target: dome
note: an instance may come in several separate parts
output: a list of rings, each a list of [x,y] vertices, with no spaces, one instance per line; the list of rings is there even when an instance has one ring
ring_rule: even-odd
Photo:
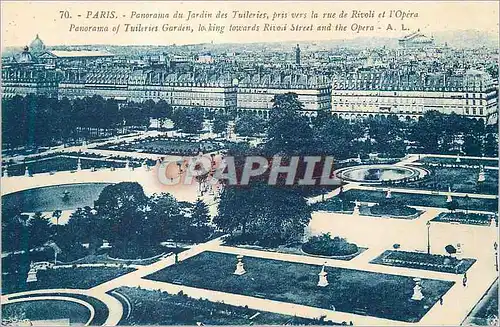
[[[32,63],[33,61],[33,57],[29,50],[28,46],[25,46],[22,53],[20,53],[16,59],[17,62],[20,63]]]
[[[31,42],[30,47],[31,51],[35,53],[37,53],[45,51],[45,46],[42,40],[40,39],[38,34],[37,34],[35,39]]]

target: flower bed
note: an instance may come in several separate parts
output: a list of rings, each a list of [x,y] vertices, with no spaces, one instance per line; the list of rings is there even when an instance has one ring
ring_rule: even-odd
[[[432,219],[432,221],[441,222],[457,223],[475,225],[490,225],[491,220],[494,216],[493,215],[473,213],[457,212],[444,212],[439,214],[436,218]]]
[[[330,234],[328,233],[317,236],[312,236],[307,242],[302,245],[302,249],[305,253],[314,255],[327,256],[347,256],[352,255],[358,252],[358,248],[356,244],[350,243],[345,240],[345,239],[338,237],[331,238]]]
[[[445,158],[437,157],[424,157],[417,162],[432,164],[442,164],[460,166],[489,166],[498,167],[499,163],[499,160],[483,159],[470,159],[465,157],[460,157],[460,162],[456,162],[456,157]]]
[[[430,172],[424,179],[413,182],[405,183],[404,187],[443,191],[448,191],[449,186],[455,192],[490,194],[498,194],[498,170],[488,169],[484,170],[485,176],[485,181],[480,183],[477,182],[479,172],[479,168],[471,169],[460,167],[429,167]]]
[[[401,199],[406,205],[413,206],[422,206],[443,208],[447,208],[446,195],[442,194],[441,195],[421,194],[395,192],[393,189],[392,198],[397,199]],[[498,208],[498,200],[496,199],[470,197],[467,199],[464,197],[455,196],[452,198],[458,202],[459,209],[490,211],[495,212]],[[386,195],[386,191],[382,188],[379,190],[349,190],[344,192],[345,200],[353,201],[357,200],[365,202],[371,202],[378,203],[384,199]]]
[[[404,217],[413,216],[417,214],[418,210],[410,207],[404,204],[400,199],[390,199],[383,199],[377,204],[369,208],[371,214],[378,215],[384,215],[400,217]]]
[[[334,197],[322,202],[318,202],[311,205],[311,209],[314,211],[322,211],[337,212],[341,212],[352,213],[354,206],[355,206],[353,202],[349,201],[343,201],[337,197]]]
[[[180,138],[149,138],[143,140],[116,144],[104,145],[95,148],[98,149],[120,151],[130,151],[151,153],[160,154],[185,155],[197,155],[200,151],[205,153],[210,152],[217,151],[224,148],[226,146],[221,142],[216,142],[203,140]]]
[[[463,274],[469,269],[476,260],[474,259],[458,259],[453,257],[441,255],[423,253],[402,251],[386,250],[384,253],[370,262],[371,263],[392,266],[427,270],[457,274]]]

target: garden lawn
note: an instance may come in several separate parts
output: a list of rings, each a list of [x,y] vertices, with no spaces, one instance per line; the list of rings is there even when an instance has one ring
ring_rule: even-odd
[[[495,317],[498,318],[498,279],[489,291],[488,291],[484,300],[479,302],[476,307],[472,310],[472,314],[467,320],[468,325],[474,325],[483,326],[492,325],[492,321]]]
[[[498,167],[499,163],[499,160],[479,159],[472,159],[460,157],[460,162],[456,163],[456,157],[452,158],[430,157],[425,157],[417,161],[423,163],[443,164],[464,165],[469,165],[478,166],[480,165],[485,166],[489,166]]]
[[[118,325],[196,325],[197,322],[201,322],[207,325],[248,325],[252,323],[260,325],[282,325],[286,324],[303,325],[317,325],[326,323],[318,320],[294,317],[290,316],[267,312],[262,312],[242,307],[238,307],[225,304],[193,299],[183,295],[171,295],[165,292],[144,290],[138,288],[122,287],[114,290],[128,299],[132,307],[130,316],[126,318],[128,304],[124,302],[125,315]]]
[[[90,311],[83,305],[73,302],[58,300],[41,300],[37,301],[30,301],[7,304],[2,305],[2,321],[8,320],[14,318],[20,319],[39,320],[69,319],[71,324],[83,324],[87,322],[90,317]]]
[[[413,252],[387,250],[378,257],[372,260],[370,263],[379,264],[389,266],[402,267],[442,272],[448,273],[463,274],[473,265],[476,260],[474,259],[459,259],[447,256]]]
[[[43,270],[39,270],[37,274],[38,282],[26,283],[27,273],[25,270],[17,273],[12,272],[2,276],[2,294],[7,294],[30,290],[39,289],[69,288],[84,289],[88,289],[135,270],[131,268],[99,267],[82,267],[78,268],[64,268]]]
[[[69,210],[87,206],[93,207],[94,201],[98,199],[99,195],[104,188],[111,184],[105,183],[83,183],[81,184],[75,184],[52,186],[38,188],[21,191],[2,196],[2,212],[7,212],[16,208],[23,212],[51,212],[55,210]],[[68,192],[68,199],[63,199],[64,192]]]
[[[175,266],[169,267],[146,277],[149,279],[220,291],[245,295],[335,310],[409,322],[419,321],[432,305],[452,286],[453,282],[424,279],[422,284],[425,297],[423,301],[417,302],[411,300],[415,283],[412,278],[401,276],[330,267],[326,268],[330,285],[323,288],[317,286],[320,266],[249,257],[243,259],[247,273],[241,276],[234,275],[236,256],[222,253],[204,252],[199,255],[188,259]]]
[[[405,188],[411,188],[447,191],[450,186],[452,191],[467,193],[492,194],[498,194],[498,170],[485,169],[485,181],[481,183],[477,182],[479,171],[478,169],[457,168],[439,167],[431,167],[429,168],[432,172],[428,178],[420,181],[403,184]]]
[[[395,199],[401,199],[406,205],[413,206],[421,206],[445,208],[447,207],[446,199],[447,199],[446,195],[432,195],[424,194],[402,193],[393,191],[391,196]],[[456,196],[452,198],[458,202],[458,209],[462,209],[486,211],[496,212],[498,207],[498,200],[496,199],[469,198],[467,202],[464,197],[458,197]],[[373,202],[378,203],[384,200],[386,195],[386,191],[353,190],[349,190],[344,193],[346,200],[351,201],[355,201],[356,199],[363,202]]]

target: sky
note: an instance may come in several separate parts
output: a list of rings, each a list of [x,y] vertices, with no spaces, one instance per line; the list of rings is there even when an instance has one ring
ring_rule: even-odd
[[[1,43],[2,47],[28,45],[37,33],[46,45],[71,45],[94,44],[129,45],[159,45],[209,43],[231,43],[293,41],[312,41],[350,39],[357,37],[400,37],[418,29],[429,35],[442,31],[475,30],[498,34],[498,20],[499,14],[497,1],[457,1],[453,2],[437,1],[391,2],[373,1],[329,1],[303,2],[281,1],[270,2],[252,1],[243,2],[231,1],[183,1],[146,2],[126,1],[100,2],[78,1],[33,1],[1,1]],[[270,19],[232,19],[233,10],[267,13]],[[158,26],[159,31],[133,32],[125,32],[125,24],[149,26]],[[260,24],[260,31],[234,32],[228,30],[230,24],[237,25],[247,25]],[[150,19],[132,18],[133,11],[137,14],[160,13],[169,13],[169,19]],[[108,32],[96,32],[74,31],[76,26],[108,26]],[[170,32],[161,30],[164,24],[175,26],[192,27],[194,32]],[[224,32],[214,31],[198,32],[200,23],[207,28],[209,24],[225,25]],[[200,13],[212,13],[214,17],[210,19],[195,18],[188,21],[186,16],[189,11]],[[315,31],[318,25],[334,28],[337,23],[347,26],[347,31]],[[287,25],[286,31],[263,31],[264,24]],[[313,31],[291,31],[292,23],[306,27],[313,23]],[[409,17],[387,18],[391,10],[404,12]],[[353,10],[366,14],[368,18],[352,18]],[[228,18],[214,18],[218,10],[229,13]],[[99,11],[104,11],[104,18],[87,18],[90,10],[90,17]],[[336,13],[337,18],[322,18],[323,13]],[[173,19],[175,11],[185,14],[182,19]],[[348,15],[344,19],[337,16],[342,10]],[[292,17],[292,14],[306,14],[305,18]],[[315,19],[311,18],[311,11],[318,13],[319,17]],[[277,17],[284,13],[288,14],[287,18]],[[117,34],[112,30],[120,25]],[[360,26],[367,26],[365,30],[359,31]],[[385,11],[385,15],[382,19],[378,16]],[[276,19],[272,22],[272,16],[276,13]],[[113,18],[108,17],[113,10]],[[69,30],[74,23],[73,31]],[[392,29],[388,29],[389,23]]]

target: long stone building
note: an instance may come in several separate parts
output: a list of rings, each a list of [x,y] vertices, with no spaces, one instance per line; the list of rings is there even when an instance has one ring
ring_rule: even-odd
[[[383,67],[377,67],[339,74],[330,79],[320,75],[311,76],[304,73],[246,73],[235,78],[228,73],[207,69],[186,73],[173,73],[161,68],[157,69],[107,65],[91,65],[85,69],[79,65],[64,67],[53,62],[48,66],[42,60],[73,60],[79,56],[75,52],[61,59],[45,52],[34,58],[26,46],[24,51],[2,66],[2,97],[32,94],[71,99],[81,97],[99,95],[107,99],[112,98],[121,103],[165,100],[175,108],[197,107],[206,112],[248,112],[267,118],[275,95],[290,92],[296,93],[304,108],[303,113],[308,116],[315,116],[319,110],[331,111],[334,115],[349,119],[360,119],[372,116],[384,116],[395,115],[403,119],[417,119],[427,111],[434,110],[448,114],[452,112],[489,123],[495,123],[498,117],[498,92],[493,80],[486,72],[475,70],[456,72],[420,72]],[[107,61],[113,57],[106,55]],[[89,54],[84,53],[85,61]]]
[[[341,76],[336,76],[333,80],[332,100],[333,112],[343,118],[356,119],[373,116],[381,116],[396,115],[404,119],[417,119],[427,111],[434,110],[447,114],[454,113],[476,119],[480,119],[487,123],[495,123],[498,116],[498,92],[492,78],[485,72],[474,70],[469,70],[459,74],[429,73],[402,73],[396,70],[385,69],[381,71],[361,71]]]

